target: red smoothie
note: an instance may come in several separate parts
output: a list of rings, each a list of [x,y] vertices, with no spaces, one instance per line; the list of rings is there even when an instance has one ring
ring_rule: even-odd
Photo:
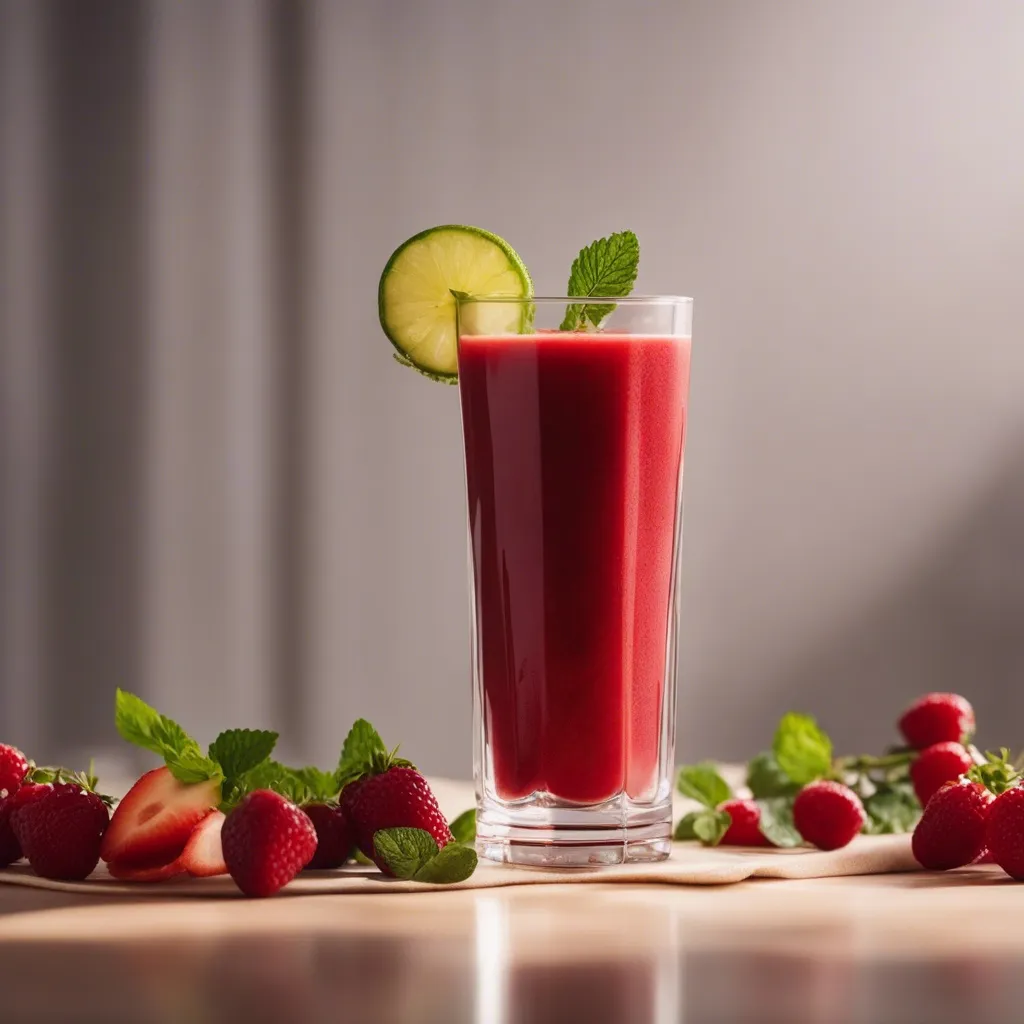
[[[542,791],[569,802],[596,804],[623,793],[634,799],[649,799],[657,780],[675,534],[689,376],[690,340],[619,334],[541,334],[461,337],[459,375],[465,441],[479,664],[483,682],[485,728],[498,798],[511,802]]]

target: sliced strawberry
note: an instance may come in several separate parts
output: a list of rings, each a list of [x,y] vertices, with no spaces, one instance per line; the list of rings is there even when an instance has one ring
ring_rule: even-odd
[[[194,877],[210,877],[229,873],[224,859],[221,841],[221,831],[226,816],[220,811],[214,811],[196,825],[178,862]]]
[[[119,880],[139,882],[158,882],[186,874],[186,870],[182,863],[180,857],[168,863],[158,866],[146,868],[134,868],[123,866],[116,862],[108,864],[108,870],[111,876]]]
[[[196,825],[216,808],[220,800],[220,784],[215,779],[187,785],[178,781],[165,766],[144,774],[117,806],[103,840],[100,857],[109,864],[117,863],[119,870],[164,868],[181,855]]]

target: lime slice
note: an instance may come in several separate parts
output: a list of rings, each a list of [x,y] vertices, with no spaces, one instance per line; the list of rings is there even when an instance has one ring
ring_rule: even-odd
[[[378,297],[380,325],[398,352],[398,360],[433,378],[453,383],[457,380],[457,335],[454,291],[472,295],[520,298],[532,295],[532,282],[524,263],[503,239],[476,227],[445,225],[423,231],[402,244],[391,256],[380,278]],[[478,307],[473,329],[483,333],[520,333],[527,307],[512,303]]]

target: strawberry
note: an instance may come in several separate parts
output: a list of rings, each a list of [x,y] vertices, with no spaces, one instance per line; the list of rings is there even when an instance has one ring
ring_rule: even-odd
[[[177,862],[194,877],[210,877],[229,873],[224,858],[221,839],[222,828],[226,818],[224,813],[218,810],[211,813],[196,825]]]
[[[98,862],[101,841],[109,821],[109,812],[101,796],[72,783],[57,783],[44,795],[25,804],[16,813],[16,831],[20,845],[33,870],[42,877],[60,880],[82,880],[92,873]]]
[[[21,786],[30,767],[29,762],[21,751],[10,745],[0,744],[0,797],[5,797],[11,795]]]
[[[970,770],[974,762],[970,754],[961,743],[954,741],[944,741],[925,748],[914,761],[910,768],[910,774],[914,789],[921,806],[925,807],[933,795],[947,782],[954,781]]]
[[[898,726],[909,745],[915,749],[922,750],[935,744],[948,741],[965,744],[975,732],[975,716],[972,706],[963,696],[950,693],[930,693],[921,697],[910,706],[899,719]]]
[[[189,785],[178,781],[166,766],[146,773],[136,782],[116,808],[99,853],[105,862],[118,864],[121,869],[155,868],[170,864],[181,855],[196,825],[216,808],[220,801],[220,783],[215,778]]]
[[[53,789],[53,783],[28,783],[6,798],[0,811],[0,845],[3,849],[4,858],[11,856],[5,863],[0,862],[1,867],[19,860],[24,855],[18,835],[18,821],[21,810],[31,803],[48,795]]]
[[[6,867],[20,859],[22,855],[21,849],[10,823],[11,808],[10,803],[11,797],[1,797],[0,802],[0,868]]]
[[[795,827],[803,839],[822,850],[834,850],[848,845],[862,829],[866,820],[866,815],[860,799],[849,787],[835,781],[821,780],[810,783],[798,793],[793,806],[793,818]]]
[[[384,755],[355,787],[347,786],[342,792],[342,807],[353,826],[357,847],[387,875],[392,873],[376,852],[373,841],[374,834],[379,830],[400,827],[416,828],[428,832],[440,849],[454,840],[449,827],[428,784],[422,775],[407,762],[398,760],[391,755]]]
[[[409,761],[397,756],[397,748],[389,751],[372,725],[363,718],[354,723],[345,741],[337,774],[342,786],[340,802],[352,829],[356,845],[363,855],[373,861],[384,874],[391,875],[391,870],[374,848],[374,834],[380,830],[404,827],[428,832],[440,850],[453,841],[453,835],[426,780]]]
[[[993,860],[1011,877],[1018,880],[1024,880],[1024,788],[1016,784],[998,796],[989,807],[985,831],[986,844]]]
[[[302,804],[302,809],[313,823],[317,836],[317,848],[313,857],[306,866],[307,870],[335,869],[341,866],[349,859],[354,843],[351,829],[344,811],[339,807],[323,802]]]
[[[933,870],[947,870],[971,864],[980,857],[986,847],[986,826],[992,795],[984,786],[968,778],[946,783],[931,797],[913,834],[912,849],[915,857],[923,867]]]
[[[313,823],[306,814],[290,801],[273,791],[264,789],[249,793],[227,817],[223,825],[221,835],[224,860],[233,879],[244,894],[255,897],[266,897],[274,894],[295,877],[311,860],[316,850],[317,836]]]
[[[731,818],[731,823],[720,841],[722,845],[755,846],[767,846],[771,845],[760,829],[760,809],[755,801],[750,799],[730,799],[719,805],[718,810],[727,812]]]

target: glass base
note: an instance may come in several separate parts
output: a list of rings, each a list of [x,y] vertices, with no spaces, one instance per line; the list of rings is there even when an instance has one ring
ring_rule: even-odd
[[[476,845],[479,855],[493,861],[543,868],[587,867],[666,860],[672,852],[671,800],[655,805],[635,805],[626,797],[615,798],[599,805],[587,806],[561,804],[549,795],[534,794],[523,801],[504,803],[484,799],[478,808]]]

